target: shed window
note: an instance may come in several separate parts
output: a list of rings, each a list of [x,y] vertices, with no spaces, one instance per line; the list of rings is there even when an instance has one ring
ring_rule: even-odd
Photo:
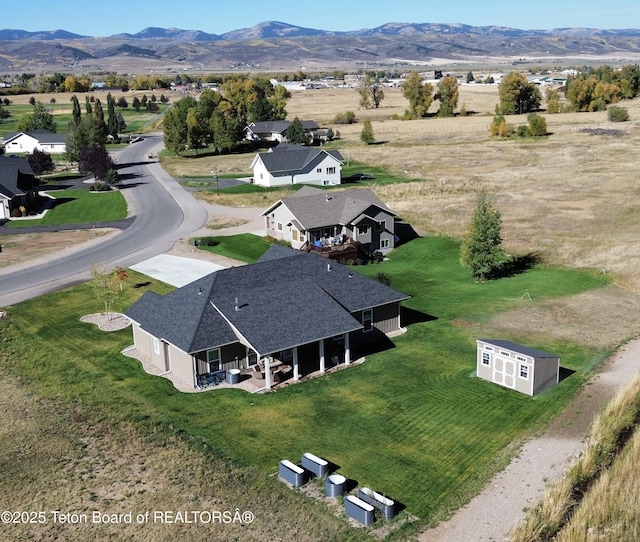
[[[521,356],[516,356],[516,359],[519,361],[526,362],[526,358],[525,358]]]
[[[487,352],[483,352],[482,355],[482,364],[488,366],[490,365],[490,354]]]
[[[505,356],[509,357],[511,356],[510,352],[504,351],[500,351],[500,354]]]
[[[487,346],[485,346],[485,349],[489,351],[493,351],[493,347]]]
[[[529,372],[529,368],[528,366],[524,364],[520,364],[520,368],[519,371],[520,377],[524,379],[528,379]]]

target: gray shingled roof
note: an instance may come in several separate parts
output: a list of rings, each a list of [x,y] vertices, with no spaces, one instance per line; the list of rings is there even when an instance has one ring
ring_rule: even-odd
[[[259,157],[262,161],[268,171],[273,174],[284,174],[306,172],[310,171],[316,167],[327,155],[331,156],[342,164],[343,159],[338,151],[327,151],[313,147],[293,146],[288,146],[280,151],[259,153]]]
[[[9,198],[25,195],[25,191],[33,189],[38,184],[34,177],[33,170],[25,157],[10,156],[8,157],[0,157],[0,193]]]
[[[361,188],[342,191],[326,191],[309,187],[304,187],[295,194],[288,198],[279,201],[264,212],[263,217],[279,204],[285,205],[305,230],[337,224],[342,225],[349,224],[362,215],[372,215],[377,213],[377,207],[394,216],[396,215],[380,200],[370,188]]]
[[[479,341],[501,348],[507,349],[528,356],[536,358],[559,358],[558,355],[550,353],[506,340],[482,339],[478,339]]]
[[[254,122],[246,127],[254,133],[275,133],[284,134],[284,133],[292,123],[291,121],[284,120],[280,121],[266,121]],[[302,125],[305,130],[316,130],[320,128],[315,121],[307,120],[302,120]]]
[[[7,133],[3,138],[5,143],[6,143],[23,133],[36,139],[41,143],[48,144],[60,144],[65,142],[65,138],[64,134],[51,132],[45,129],[40,129],[28,132],[17,132]]]
[[[409,297],[373,280],[353,272],[347,268],[314,254],[301,253],[275,244],[259,261],[251,265],[220,270],[162,297],[148,292],[126,311],[127,316],[139,323],[144,330],[177,346],[187,352],[192,353],[234,342],[242,338],[262,355],[361,329],[362,325],[349,313],[405,299]]]

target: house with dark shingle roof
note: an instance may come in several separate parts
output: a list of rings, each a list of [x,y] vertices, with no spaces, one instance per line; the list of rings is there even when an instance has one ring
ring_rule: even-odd
[[[313,184],[323,186],[334,186],[341,184],[341,174],[343,158],[339,151],[333,150],[327,151],[317,147],[309,147],[285,144],[281,144],[266,152],[258,153],[251,164],[255,184],[268,187],[298,184]]]
[[[293,248],[301,250],[308,248],[336,247],[350,241],[361,243],[369,252],[380,251],[384,254],[394,248],[396,239],[395,230],[395,219],[397,215],[369,188],[360,188],[341,191],[328,191],[305,186],[289,197],[277,201],[264,211],[266,235],[289,242]]]
[[[263,121],[250,123],[244,130],[246,139],[258,143],[279,143],[286,142],[286,131],[292,125],[292,121],[282,120],[276,121]],[[303,128],[308,135],[310,139],[315,139],[315,134],[319,131],[319,126],[315,121],[307,120],[301,121]]]
[[[13,211],[22,206],[28,208],[38,195],[38,182],[28,161],[25,157],[5,156],[0,156],[0,220],[10,218]]]
[[[35,149],[52,154],[61,154],[66,152],[66,146],[65,135],[51,132],[45,129],[39,129],[28,132],[21,132],[9,133],[4,136],[3,140],[7,154],[14,153],[19,153],[32,154]]]
[[[270,366],[285,365],[290,369],[290,378],[294,381],[305,375],[315,372],[323,373],[335,363],[350,364],[361,347],[400,329],[400,305],[408,296],[312,253],[304,253],[274,244],[258,262],[250,265],[219,270],[163,296],[148,291],[125,312],[132,323],[135,348],[150,359],[160,372],[170,372],[183,381],[199,387],[206,376],[217,372],[235,369],[246,372],[260,366],[264,367],[265,387],[271,388]]]

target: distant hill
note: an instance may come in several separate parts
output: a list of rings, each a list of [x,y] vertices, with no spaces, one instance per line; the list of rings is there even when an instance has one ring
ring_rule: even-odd
[[[615,59],[627,58],[634,63],[640,58],[640,29],[614,29],[562,28],[550,30],[525,30],[496,26],[473,26],[462,24],[408,23],[391,22],[376,28],[339,32],[307,28],[276,21],[267,21],[254,26],[217,35],[198,30],[150,27],[135,34],[117,34],[106,37],[81,36],[62,30],[34,32],[6,29],[0,31],[0,68],[3,72],[35,70],[64,71],[134,71],[140,69],[172,70],[241,69],[297,69],[303,66],[334,68],[373,66],[427,65],[433,62],[473,62],[486,63],[490,59],[507,58],[521,60],[530,56],[543,64],[546,59],[596,57]]]

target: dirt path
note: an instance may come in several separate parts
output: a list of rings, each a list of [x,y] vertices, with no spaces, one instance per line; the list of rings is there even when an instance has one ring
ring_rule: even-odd
[[[448,521],[422,533],[418,540],[422,542],[499,541],[506,540],[509,532],[523,518],[526,509],[535,505],[542,498],[546,484],[556,482],[583,449],[594,417],[618,391],[631,381],[640,368],[640,339],[636,339],[620,349],[584,387],[572,402],[541,436],[527,442],[505,470],[497,474],[487,485],[482,492]]]

